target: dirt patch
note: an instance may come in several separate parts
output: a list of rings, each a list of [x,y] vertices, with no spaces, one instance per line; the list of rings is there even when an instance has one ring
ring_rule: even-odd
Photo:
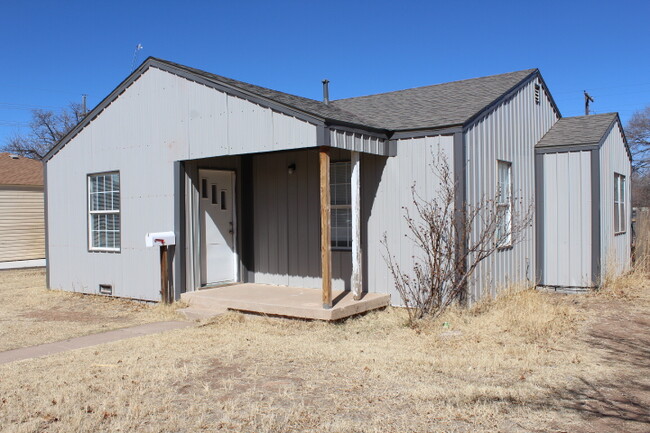
[[[573,431],[580,432],[605,432],[618,431],[646,433],[650,430],[650,318],[646,303],[634,297],[636,304],[630,306],[630,296],[609,297],[605,295],[588,297],[580,302],[581,306],[590,313],[590,319],[586,322],[579,338],[598,354],[600,362],[610,367],[610,374],[603,377],[581,377],[577,385],[564,391],[559,396],[567,408],[580,414],[586,424],[574,426]]]
[[[45,283],[45,271],[40,269],[0,270],[0,347],[1,351],[41,344],[130,326],[159,321],[180,319],[173,307],[108,297],[51,290],[47,289]]]

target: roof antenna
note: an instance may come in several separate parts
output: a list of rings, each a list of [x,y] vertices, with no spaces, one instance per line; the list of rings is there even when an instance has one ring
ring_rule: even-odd
[[[590,112],[589,106],[590,102],[594,102],[594,99],[585,91],[584,90],[585,104],[585,116],[587,116],[591,113]]]
[[[325,79],[322,80],[323,86],[323,102],[327,105],[329,105],[329,88],[328,83],[329,85],[329,80]]]
[[[138,43],[135,49],[133,56],[132,64],[131,69],[131,71],[132,73],[135,68],[139,53],[139,51],[143,49],[143,46],[139,43]]]

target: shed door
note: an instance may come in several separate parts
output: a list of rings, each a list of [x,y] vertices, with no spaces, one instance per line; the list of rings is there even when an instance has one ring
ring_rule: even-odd
[[[542,210],[544,226],[544,278],[543,285],[563,287],[592,287],[592,243],[591,234],[592,212],[591,193],[592,189],[591,178],[591,156],[589,151],[575,152],[549,153],[544,155],[543,165],[544,175],[544,205]]]
[[[235,240],[235,227],[234,172],[217,170],[199,170],[200,186],[200,203],[199,210],[200,214],[201,246],[201,282],[202,286],[227,283],[236,281],[237,263]]]

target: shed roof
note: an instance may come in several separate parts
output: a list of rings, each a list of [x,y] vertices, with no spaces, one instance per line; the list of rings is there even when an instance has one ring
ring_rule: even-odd
[[[532,75],[538,72],[536,68],[507,73],[403,90],[373,95],[338,100],[331,102],[335,106],[365,119],[370,123],[379,124],[390,130],[407,130],[439,127],[464,124]]]
[[[618,118],[617,112],[584,116],[568,117],[559,119],[554,125],[542,138],[535,146],[539,148],[548,147],[578,145],[586,145],[599,144],[612,125]]]
[[[43,163],[39,161],[23,157],[18,157],[9,153],[0,153],[0,185],[16,185],[39,186],[43,186]]]

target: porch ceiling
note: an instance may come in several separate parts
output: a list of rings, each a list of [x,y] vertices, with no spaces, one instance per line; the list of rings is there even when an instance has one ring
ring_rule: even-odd
[[[353,315],[389,306],[390,296],[385,294],[365,293],[361,300],[355,301],[351,292],[333,291],[334,302],[331,309],[323,309],[320,290],[314,289],[248,283],[244,283],[186,293],[182,294],[181,298],[191,306],[203,309],[226,309],[296,318],[331,321],[339,320]]]

